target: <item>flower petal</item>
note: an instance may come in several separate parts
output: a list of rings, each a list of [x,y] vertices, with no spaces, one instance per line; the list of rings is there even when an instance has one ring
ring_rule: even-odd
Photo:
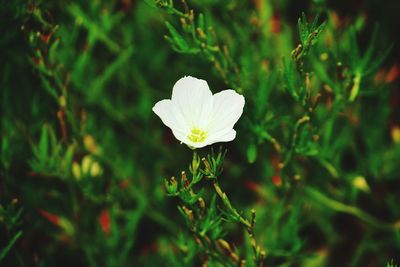
[[[245,101],[244,97],[233,90],[225,90],[218,93],[213,96],[214,100],[213,105],[212,135],[224,135],[228,131],[233,128],[234,125],[238,120],[242,114]]]
[[[167,126],[173,131],[174,135],[178,140],[183,141],[182,138],[183,139],[188,130],[187,126],[182,116],[177,110],[174,106],[171,100],[167,99],[160,101],[156,103],[152,110],[154,111],[157,116],[159,116],[163,123]]]
[[[219,133],[211,135],[209,139],[207,141],[208,145],[215,143],[222,142],[229,142],[235,139],[236,135],[236,131],[233,129],[231,129],[225,132],[226,133],[218,134]]]
[[[189,147],[193,149],[194,148],[201,148],[206,146],[210,144],[209,143],[205,141],[203,142],[199,142],[195,143],[188,140],[186,141],[182,143],[184,143],[189,146]]]
[[[195,78],[190,76],[186,76],[177,81],[174,86],[171,99],[174,105],[177,109],[182,115],[186,124],[190,128],[195,127],[200,128],[204,128],[208,127],[211,120],[213,103],[213,97],[208,85],[205,80]]]

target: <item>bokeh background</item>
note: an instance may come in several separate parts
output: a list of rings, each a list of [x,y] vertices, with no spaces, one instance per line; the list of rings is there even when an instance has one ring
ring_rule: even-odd
[[[232,87],[247,98],[244,114],[235,127],[238,136],[232,143],[221,144],[227,151],[220,183],[237,210],[249,219],[252,207],[256,210],[255,238],[266,254],[263,266],[395,266],[400,263],[400,111],[399,70],[400,2],[371,0],[337,1],[314,0],[244,1],[136,1],[132,0],[96,1],[17,1],[1,1],[0,13],[1,163],[0,178],[0,266],[203,266],[238,266],[222,248],[210,246],[209,250],[220,255],[215,258],[196,242],[187,221],[176,207],[184,205],[180,197],[167,197],[164,180],[188,170],[193,151],[179,143],[151,110],[156,101],[170,97],[174,83],[183,76],[190,75],[207,80],[213,93]],[[215,218],[223,219],[212,241],[224,238],[250,267],[254,265],[245,230],[234,221],[225,218],[224,204],[218,201]],[[215,193],[206,178],[196,186],[208,206]],[[210,152],[210,146],[197,151],[202,158]],[[308,120],[298,122],[307,115]]]

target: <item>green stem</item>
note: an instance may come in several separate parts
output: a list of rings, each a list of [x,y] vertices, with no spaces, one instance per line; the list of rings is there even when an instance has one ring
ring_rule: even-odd
[[[304,124],[310,121],[310,117],[307,115],[305,115],[299,119],[296,123],[294,129],[290,146],[290,148],[286,155],[285,159],[283,163],[283,167],[285,167],[289,162],[292,158],[295,151],[296,146],[299,132],[300,127]]]
[[[148,207],[145,212],[147,217],[149,218],[163,227],[167,230],[172,233],[174,233],[178,232],[179,229],[175,223],[162,213],[158,211],[154,208],[152,207]]]
[[[261,266],[263,265],[263,261],[266,255],[265,251],[260,249],[260,248],[257,244],[253,231],[254,225],[247,220],[247,219],[240,215],[236,209],[232,207],[231,203],[229,199],[225,193],[222,190],[218,182],[217,178],[213,178],[213,185],[215,190],[219,196],[222,200],[224,204],[229,210],[246,229],[250,240],[250,243],[253,249],[254,257],[255,262],[257,266]]]
[[[346,213],[354,216],[380,229],[392,231],[400,230],[400,225],[396,224],[391,224],[380,220],[374,217],[362,210],[354,206],[344,204],[340,202],[330,198],[321,193],[313,188],[307,187],[305,190],[306,194],[316,202],[321,204],[335,211],[340,212]]]
[[[91,245],[84,245],[84,248],[83,248],[86,258],[87,261],[90,267],[96,267],[97,265],[93,251],[91,247]]]
[[[357,72],[353,80],[353,86],[352,86],[349,98],[349,101],[352,102],[355,100],[359,92],[361,80],[361,73],[359,72]]]
[[[336,179],[339,178],[339,174],[337,170],[333,164],[326,160],[322,158],[317,158],[318,162],[327,170],[332,177]]]
[[[233,214],[239,221],[241,223],[246,227],[249,228],[251,227],[251,223],[249,221],[239,214],[237,210],[232,206],[230,201],[226,194],[223,192],[218,182],[217,178],[216,178],[214,179],[213,180],[213,185],[216,192],[219,196],[225,205],[229,210],[229,211],[233,213]]]
[[[324,129],[322,132],[323,133],[322,138],[322,143],[323,147],[328,147],[333,133],[335,123],[338,116],[340,112],[344,107],[343,103],[343,99],[339,94],[336,98],[336,95],[335,97],[332,108],[328,115],[325,119],[326,123],[322,125]]]

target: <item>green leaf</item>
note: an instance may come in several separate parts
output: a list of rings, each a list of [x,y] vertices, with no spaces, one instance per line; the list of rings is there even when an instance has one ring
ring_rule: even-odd
[[[201,12],[198,16],[198,27],[204,31],[205,31],[205,21],[204,16]]]
[[[125,66],[128,61],[132,55],[134,51],[133,46],[129,46],[129,47],[119,54],[116,60],[115,60],[104,70],[102,74],[97,77],[94,81],[91,87],[93,89],[88,91],[88,96],[89,96],[91,100],[95,101],[101,94],[103,90],[106,85],[117,72],[119,70],[124,66]]]
[[[2,250],[1,248],[0,255],[0,262],[5,258],[17,241],[22,235],[22,231],[18,231],[20,232],[17,232],[6,246]]]
[[[175,45],[180,51],[187,51],[189,48],[189,46],[185,40],[173,26],[168,22],[166,22],[166,26],[168,30],[171,35],[172,39],[168,39],[170,38],[166,39],[171,42],[171,44]]]
[[[58,94],[56,88],[52,85],[51,84],[47,77],[45,75],[41,74],[39,76],[42,82],[42,84],[45,90],[57,101],[58,101]]]
[[[247,158],[249,163],[254,163],[257,157],[257,145],[253,143],[251,143],[248,147],[246,152]]]
[[[54,64],[55,62],[56,64],[57,54],[57,50],[60,44],[60,39],[56,39],[53,43],[52,42],[49,48],[49,52],[48,53],[49,61]]]
[[[94,37],[95,39],[100,41],[112,52],[116,54],[118,54],[119,53],[121,49],[119,45],[113,40],[109,37],[109,35],[107,31],[104,27],[100,27],[98,23],[94,21],[86,15],[86,14],[81,8],[78,4],[75,3],[73,4],[68,5],[68,10],[73,17],[78,18],[82,24],[87,30],[90,36]],[[103,26],[105,25],[100,25]]]
[[[40,139],[37,149],[38,148],[37,153],[38,151],[38,157],[42,159],[46,159],[48,157],[49,149],[49,138],[48,127],[49,126],[45,125],[42,127]]]
[[[74,150],[75,150],[73,145],[70,145],[67,149],[67,150],[64,156],[64,169],[66,174],[69,175],[71,171],[72,161],[73,163]]]
[[[300,94],[304,90],[300,80],[299,73],[298,73],[294,64],[292,60],[284,58],[283,61],[283,79],[285,86],[285,87],[290,95],[292,96],[295,101],[299,102],[301,101]]]

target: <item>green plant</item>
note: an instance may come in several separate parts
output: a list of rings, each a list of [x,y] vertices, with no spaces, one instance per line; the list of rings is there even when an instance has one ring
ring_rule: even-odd
[[[350,3],[309,1],[306,7],[292,1],[171,1],[62,1],[5,1],[0,10],[2,63],[0,67],[1,107],[0,193],[0,266],[341,266],[393,266],[399,261],[400,237],[399,179],[400,141],[397,49],[392,19],[398,3],[379,5],[373,0],[353,9]],[[169,97],[174,82],[187,74],[207,80],[211,88],[232,89],[245,97],[244,113],[235,127],[236,139],[220,148],[216,145],[192,151],[177,141],[152,112],[153,105],[158,101]],[[377,19],[379,13],[388,14]]]

